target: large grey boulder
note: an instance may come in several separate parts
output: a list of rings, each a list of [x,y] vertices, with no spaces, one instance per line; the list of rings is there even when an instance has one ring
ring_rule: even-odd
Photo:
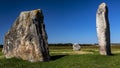
[[[41,10],[39,9],[36,10],[28,11],[21,12],[19,16],[16,20],[11,28],[6,34],[4,40],[4,44],[2,52],[3,52],[6,58],[10,58],[14,57],[24,59],[22,60],[27,60],[32,62],[41,61],[48,61],[50,59],[48,47],[47,36],[45,29],[44,21],[43,20],[44,18]]]
[[[108,17],[108,8],[106,4],[105,3],[101,3],[98,8],[96,15],[96,21],[97,31],[98,43],[100,47],[100,54],[103,55],[111,55],[110,41],[110,29]]]
[[[73,50],[75,51],[79,51],[81,47],[80,46],[80,45],[75,43],[74,45],[73,43]]]

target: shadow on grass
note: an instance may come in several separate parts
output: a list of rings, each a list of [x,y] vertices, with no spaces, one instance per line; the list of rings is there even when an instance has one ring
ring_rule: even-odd
[[[67,55],[53,55],[55,56],[51,56],[51,60],[53,61],[61,58]]]
[[[120,55],[120,53],[114,54],[116,53],[113,53],[107,56],[116,56]]]

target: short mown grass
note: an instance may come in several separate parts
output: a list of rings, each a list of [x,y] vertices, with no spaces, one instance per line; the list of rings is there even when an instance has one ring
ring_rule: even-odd
[[[76,53],[77,52],[72,51],[72,50],[71,46],[70,48],[59,48],[61,47],[55,48],[51,47],[49,48],[50,50],[51,60],[48,62],[37,62],[33,63],[23,60],[14,58],[10,59],[5,59],[4,57],[0,58],[0,68],[120,68],[120,51],[119,47],[112,47],[112,49],[113,55],[111,56],[103,56],[99,55],[99,52],[98,47],[94,46],[93,47],[87,46],[84,47],[84,45],[81,50]],[[1,48],[0,51],[0,56],[3,56],[1,52]],[[80,51],[85,52],[81,54],[81,53],[78,52],[82,52]],[[74,53],[76,54],[73,54]]]

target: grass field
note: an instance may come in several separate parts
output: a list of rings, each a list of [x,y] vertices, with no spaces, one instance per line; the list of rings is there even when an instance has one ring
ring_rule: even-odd
[[[14,58],[10,59],[6,59],[4,58],[2,53],[1,52],[2,49],[0,49],[0,68],[120,68],[120,46],[112,46],[112,51],[113,55],[111,56],[103,56],[99,55],[99,48],[96,46],[82,46],[80,51],[72,51],[72,47],[70,46],[49,46],[51,58],[52,59],[48,62],[37,62],[33,63],[23,60]]]

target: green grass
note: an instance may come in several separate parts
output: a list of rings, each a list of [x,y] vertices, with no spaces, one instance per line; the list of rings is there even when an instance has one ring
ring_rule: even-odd
[[[72,48],[70,47],[50,47],[50,51],[51,59],[49,62],[37,62],[33,63],[19,59],[14,58],[10,59],[5,59],[4,57],[0,58],[0,68],[120,68],[120,46],[118,47],[112,47],[112,52],[115,54],[111,56],[103,56],[99,55],[98,47],[94,46],[83,46],[81,50],[76,52],[72,51]],[[1,52],[1,48],[0,51],[0,56],[3,56]],[[77,54],[80,52],[85,52],[81,54]],[[74,53],[76,54],[73,54]]]

